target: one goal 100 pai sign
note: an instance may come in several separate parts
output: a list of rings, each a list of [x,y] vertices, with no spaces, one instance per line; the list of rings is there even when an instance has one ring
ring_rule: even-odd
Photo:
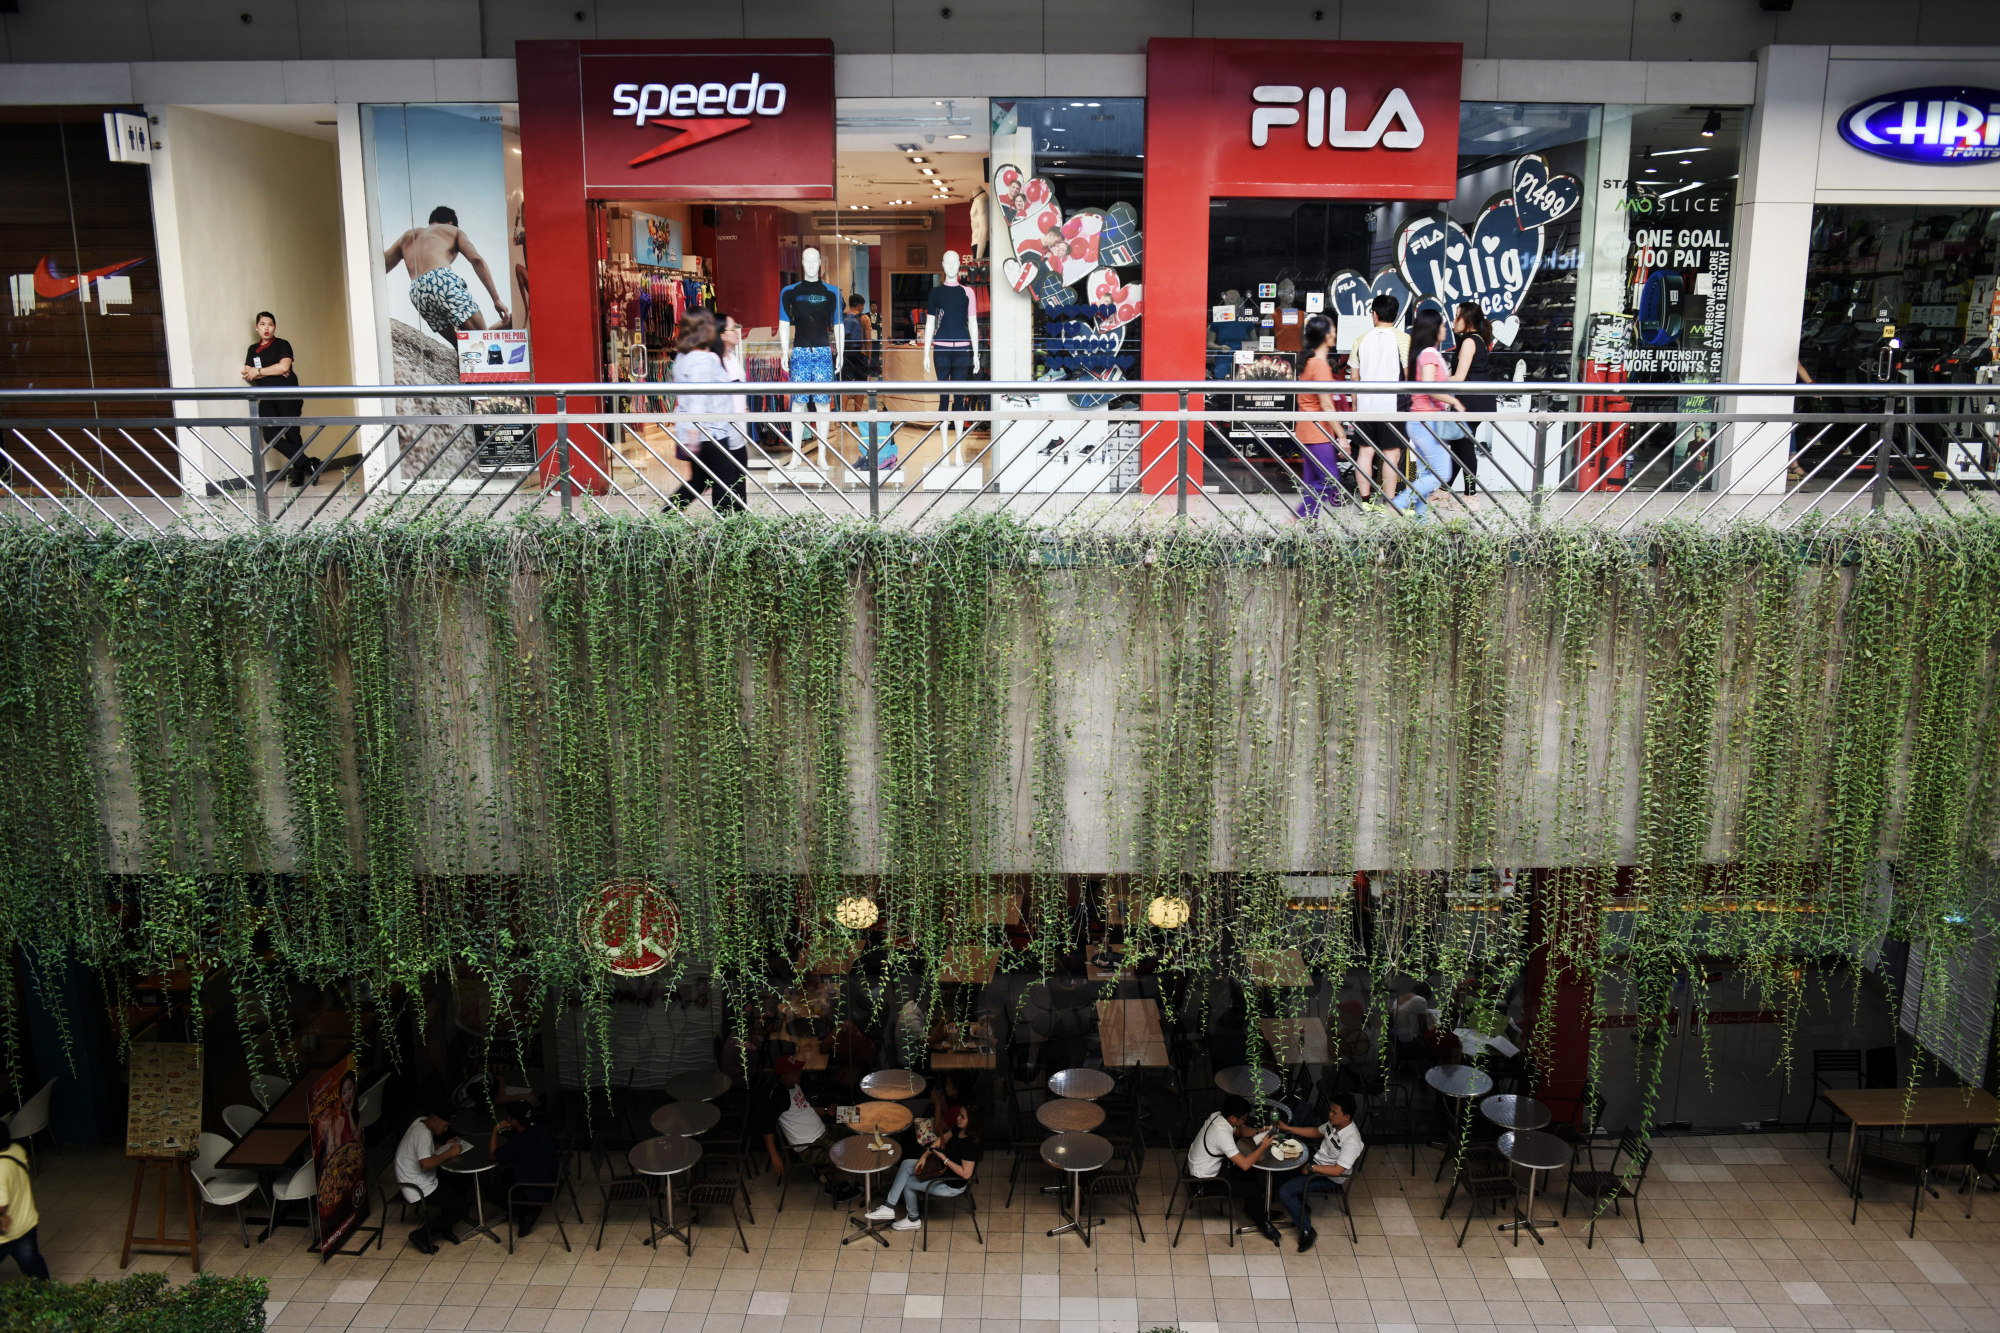
[[[666,892],[643,880],[626,880],[609,883],[586,895],[578,910],[578,931],[584,950],[601,968],[620,976],[642,976],[661,970],[670,962],[676,951],[681,924],[680,910]]]

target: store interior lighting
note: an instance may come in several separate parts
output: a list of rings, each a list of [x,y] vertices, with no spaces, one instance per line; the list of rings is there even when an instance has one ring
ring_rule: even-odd
[[[1721,128],[1721,116],[1719,110],[1709,109],[1700,133],[1705,137],[1714,137]]]

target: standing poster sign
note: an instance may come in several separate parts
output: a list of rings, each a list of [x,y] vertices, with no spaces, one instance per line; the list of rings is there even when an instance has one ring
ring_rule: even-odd
[[[341,1242],[366,1216],[366,1160],[358,1122],[358,1086],[351,1054],[326,1071],[313,1087],[309,1116],[317,1184],[321,1259],[337,1250]]]

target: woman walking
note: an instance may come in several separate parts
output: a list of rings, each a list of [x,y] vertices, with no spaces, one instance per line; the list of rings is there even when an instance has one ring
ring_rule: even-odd
[[[1345,426],[1338,422],[1301,418],[1296,424],[1296,435],[1302,450],[1304,497],[1296,511],[1301,518],[1314,518],[1322,506],[1329,509],[1341,506],[1341,459],[1347,454]],[[1334,377],[1330,360],[1332,321],[1322,313],[1307,319],[1302,336],[1302,347],[1307,357],[1298,377],[1303,381],[1332,381]],[[1302,393],[1297,400],[1301,413],[1329,413],[1335,410],[1335,395],[1322,393]]]
[[[702,414],[739,412],[742,399],[733,393],[679,393],[677,408],[696,419],[680,430],[678,452],[694,466],[691,477],[669,498],[669,504],[683,508],[709,489],[715,509],[726,514],[746,508],[748,443],[738,423],[701,419]],[[730,316],[695,309],[682,318],[676,332],[677,355],[671,370],[675,384],[696,385],[726,384],[743,380],[742,363],[735,355],[741,339],[741,328]]]
[[[1449,477],[1453,458],[1439,438],[1433,423],[1422,420],[1420,415],[1465,410],[1461,402],[1451,394],[1441,392],[1412,394],[1412,418],[1408,425],[1412,456],[1412,473],[1409,487],[1391,500],[1394,507],[1422,518],[1430,515],[1427,499]],[[1413,377],[1416,381],[1446,383],[1452,378],[1437,346],[1443,331],[1442,312],[1429,307],[1419,310],[1411,320],[1411,346]]]
[[[1455,381],[1477,383],[1492,382],[1494,375],[1491,363],[1492,327],[1479,303],[1468,301],[1459,303],[1453,329],[1457,342],[1455,365],[1451,378]],[[1463,478],[1463,495],[1470,497],[1476,493],[1478,460],[1477,433],[1481,423],[1467,421],[1456,423],[1460,431],[1450,442],[1455,464],[1453,481]],[[1492,394],[1460,395],[1465,411],[1472,413],[1489,413],[1495,410],[1497,399]]]

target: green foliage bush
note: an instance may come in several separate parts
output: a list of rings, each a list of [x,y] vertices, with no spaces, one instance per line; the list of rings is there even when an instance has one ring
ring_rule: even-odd
[[[259,1277],[223,1277],[203,1272],[184,1285],[172,1286],[163,1273],[135,1273],[110,1283],[93,1279],[75,1284],[29,1281],[0,1283],[0,1328],[17,1333],[261,1333],[265,1326],[266,1279]]]

